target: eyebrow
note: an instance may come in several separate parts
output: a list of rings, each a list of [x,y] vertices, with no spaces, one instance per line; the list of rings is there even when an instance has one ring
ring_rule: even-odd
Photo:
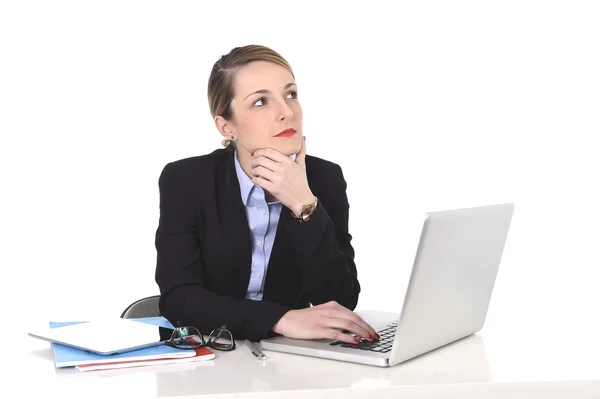
[[[261,89],[249,94],[250,95],[246,96],[244,100],[248,98],[250,96],[256,94],[266,94],[270,93],[270,91],[266,89]],[[298,86],[294,83],[292,82],[285,85],[284,90],[285,90],[292,86]]]

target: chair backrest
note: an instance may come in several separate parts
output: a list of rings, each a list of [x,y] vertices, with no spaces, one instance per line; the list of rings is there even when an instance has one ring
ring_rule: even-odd
[[[151,317],[160,316],[159,306],[158,306],[160,295],[156,295],[137,300],[128,306],[123,312],[120,317],[123,318],[130,318]]]

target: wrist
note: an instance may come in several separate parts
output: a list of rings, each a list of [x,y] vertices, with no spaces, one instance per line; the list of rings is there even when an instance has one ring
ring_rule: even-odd
[[[288,311],[276,322],[272,329],[273,332],[277,334],[283,335],[283,331],[285,330],[286,317],[290,311]]]

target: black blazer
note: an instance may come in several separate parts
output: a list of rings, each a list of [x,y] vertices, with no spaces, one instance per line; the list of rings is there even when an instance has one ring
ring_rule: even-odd
[[[346,184],[340,166],[312,156],[306,156],[307,176],[310,188],[319,201],[316,212],[307,223],[298,223],[292,219],[288,209],[283,206],[272,251],[268,265],[262,302],[245,299],[251,272],[251,236],[234,164],[234,152],[230,149],[220,149],[206,155],[181,160],[166,164],[159,179],[160,201],[160,217],[155,242],[157,253],[156,281],[161,293],[159,305],[161,313],[173,324],[196,326],[205,335],[225,323],[236,339],[260,339],[272,334],[271,329],[287,311],[334,301],[352,310],[356,307],[360,290],[348,226],[349,206],[346,194]]]

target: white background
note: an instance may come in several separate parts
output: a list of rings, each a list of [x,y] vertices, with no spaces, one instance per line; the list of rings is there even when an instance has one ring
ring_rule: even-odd
[[[485,328],[521,331],[541,326],[576,335],[593,324],[598,303],[599,252],[598,135],[600,127],[600,3],[589,1],[416,2],[392,6],[385,2],[246,2],[66,1],[38,2],[3,2],[0,8],[0,58],[1,287],[3,324],[26,326],[34,322],[116,316],[133,300],[159,292],[154,280],[156,256],[153,238],[158,221],[158,175],[167,162],[219,149],[221,138],[211,121],[206,96],[207,81],[213,63],[233,47],[254,43],[270,46],[287,58],[296,72],[309,153],[341,164],[346,177],[351,208],[350,224],[362,290],[358,306],[399,312],[424,214],[430,211],[515,201],[515,212]]]

